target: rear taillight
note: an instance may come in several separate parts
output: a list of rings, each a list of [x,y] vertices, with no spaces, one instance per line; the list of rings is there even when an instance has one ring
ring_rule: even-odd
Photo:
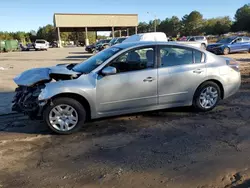
[[[227,65],[231,68],[234,69],[234,70],[239,72],[240,70],[240,66],[238,62],[234,60],[226,60]]]

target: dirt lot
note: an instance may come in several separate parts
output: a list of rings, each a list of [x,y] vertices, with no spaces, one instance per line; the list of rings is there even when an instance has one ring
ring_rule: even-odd
[[[10,115],[0,116],[0,187],[19,187],[31,188],[38,187],[95,188],[99,187],[108,188],[117,187],[122,188],[133,187],[137,188],[144,187],[196,188],[245,188],[250,187],[250,82],[250,54],[235,54],[230,56],[241,62],[242,76],[242,87],[236,95],[224,101],[212,112],[204,113],[193,113],[190,108],[180,108],[104,119],[89,123],[81,132],[68,136],[53,135],[41,121],[31,121],[20,115]],[[33,52],[0,54],[0,67],[8,68],[8,70],[0,70],[1,106],[8,106],[6,101],[10,99],[8,92],[12,92],[15,87],[11,80],[13,76],[29,67],[37,67],[55,64],[68,60],[76,62],[86,57],[81,48],[73,48],[71,49],[53,49],[47,52]]]

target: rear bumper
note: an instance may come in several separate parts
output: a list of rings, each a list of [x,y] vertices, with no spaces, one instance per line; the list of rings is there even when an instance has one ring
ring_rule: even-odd
[[[231,82],[224,87],[224,99],[225,99],[233,95],[237,92],[238,92],[239,89],[241,85],[241,76],[239,72],[238,75],[239,76],[234,77],[232,81],[233,82]]]

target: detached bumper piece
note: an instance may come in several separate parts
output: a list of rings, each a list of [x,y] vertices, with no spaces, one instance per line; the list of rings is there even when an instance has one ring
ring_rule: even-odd
[[[12,111],[23,113],[29,116],[30,118],[35,119],[41,119],[39,118],[41,115],[41,107],[39,104],[38,97],[41,92],[41,88],[42,89],[46,86],[42,85],[40,85],[38,86],[29,87],[23,86],[19,86],[15,91],[16,93],[12,102]]]

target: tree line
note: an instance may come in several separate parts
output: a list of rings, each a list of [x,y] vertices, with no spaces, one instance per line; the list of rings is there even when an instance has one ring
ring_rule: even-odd
[[[184,15],[181,19],[175,16],[161,20],[158,19],[147,22],[140,22],[138,26],[138,32],[141,33],[150,32],[154,31],[154,26],[156,23],[157,31],[166,33],[167,36],[177,37],[175,36],[179,35],[183,36],[198,35],[221,35],[230,32],[245,31],[250,32],[250,4],[246,4],[238,9],[235,14],[234,21],[228,16],[221,17],[208,19],[205,19],[201,13],[197,11],[193,11],[189,14]],[[44,39],[50,42],[57,41],[57,35],[56,28],[50,24],[43,27],[40,27],[37,32],[33,31],[27,32],[0,32],[0,40],[16,39],[17,40],[24,43],[27,42],[31,42],[37,39]],[[84,41],[85,37],[84,32],[61,32],[61,40],[66,41],[75,41],[80,40]],[[96,41],[96,36],[94,32],[89,32],[88,35],[90,42],[92,43]],[[121,35],[126,36],[126,31],[123,31]],[[134,34],[134,30],[130,30],[130,34]],[[118,37],[118,31],[114,34]],[[104,37],[103,36],[99,36],[99,39]]]

